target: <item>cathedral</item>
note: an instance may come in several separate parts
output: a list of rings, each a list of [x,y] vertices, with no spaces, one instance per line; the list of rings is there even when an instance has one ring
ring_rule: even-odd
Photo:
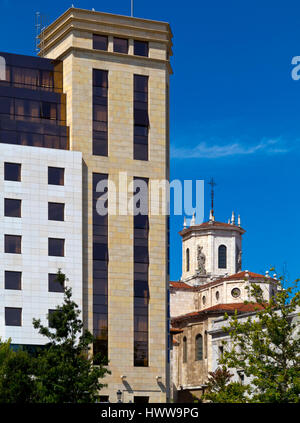
[[[214,337],[213,343],[211,334],[214,328],[214,322],[224,316],[225,311],[229,315],[235,312],[242,315],[256,310],[256,306],[250,303],[245,305],[244,301],[254,301],[250,296],[248,287],[253,283],[261,285],[266,301],[276,293],[278,282],[275,274],[271,277],[268,272],[264,275],[242,270],[242,237],[245,231],[241,226],[240,215],[236,220],[234,212],[227,223],[220,222],[215,220],[212,201],[209,221],[196,225],[194,215],[188,227],[184,219],[184,227],[179,233],[182,238],[182,275],[180,281],[170,281],[171,351],[171,395],[174,402],[192,402],[204,394],[209,372],[215,370],[218,355],[222,355],[223,345]]]

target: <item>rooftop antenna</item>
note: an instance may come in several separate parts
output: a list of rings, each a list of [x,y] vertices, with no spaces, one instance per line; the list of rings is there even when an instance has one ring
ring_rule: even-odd
[[[210,182],[207,184],[211,185],[211,213],[210,211],[211,220],[214,220],[214,188],[217,184],[215,182],[213,178],[211,178]]]
[[[134,13],[134,0],[131,0],[131,17],[133,17]]]

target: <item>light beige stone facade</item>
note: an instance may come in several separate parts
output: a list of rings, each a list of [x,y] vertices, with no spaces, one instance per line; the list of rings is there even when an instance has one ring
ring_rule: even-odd
[[[64,74],[63,89],[67,96],[67,124],[70,128],[70,146],[72,150],[82,151],[83,157],[83,307],[84,320],[89,330],[93,329],[92,253],[92,172],[109,174],[109,180],[115,183],[123,203],[129,185],[135,176],[153,179],[169,179],[169,108],[168,99],[171,46],[172,33],[167,23],[152,21],[71,8],[48,27],[41,37],[41,53],[44,57],[63,60]],[[109,386],[100,393],[109,396],[112,403],[117,400],[116,391],[121,389],[124,402],[133,401],[133,396],[149,396],[149,402],[166,402],[168,393],[167,334],[167,294],[168,290],[167,257],[167,228],[165,216],[149,216],[149,287],[150,291],[149,314],[149,367],[134,367],[133,362],[133,216],[116,214],[108,217],[108,239],[109,259],[108,282],[108,349],[109,367],[112,373],[105,381]],[[108,157],[92,156],[92,80],[93,69],[108,70]],[[149,75],[149,161],[133,160],[133,74]],[[114,53],[112,46],[113,36],[129,38],[129,54]],[[149,57],[133,56],[133,40],[143,40],[149,42]],[[93,50],[92,39],[94,34],[109,35],[108,51]],[[127,184],[119,187],[119,172],[127,172]],[[117,211],[119,206],[119,199],[117,195]],[[161,377],[161,382],[157,382],[157,376]],[[109,208],[112,203],[109,196]]]

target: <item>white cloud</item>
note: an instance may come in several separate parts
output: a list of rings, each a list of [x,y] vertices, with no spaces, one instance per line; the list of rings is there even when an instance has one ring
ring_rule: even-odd
[[[281,145],[281,139],[262,139],[262,141],[255,145],[248,145],[238,142],[222,145],[215,144],[206,142],[202,142],[192,148],[178,147],[173,147],[171,151],[171,156],[174,158],[207,158],[205,159],[214,158],[218,158],[242,155],[249,155],[261,152],[261,153],[274,154],[286,153],[289,151]]]

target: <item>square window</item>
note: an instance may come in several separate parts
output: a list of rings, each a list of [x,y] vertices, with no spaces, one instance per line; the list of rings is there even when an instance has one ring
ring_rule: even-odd
[[[49,256],[53,256],[64,257],[64,247],[65,241],[64,239],[50,238],[48,240],[48,254]]]
[[[134,43],[134,55],[136,55],[148,57],[148,42],[139,41],[135,40]]]
[[[21,181],[21,164],[15,163],[7,163],[7,161],[4,165],[4,179],[8,181]]]
[[[93,34],[93,49],[102,50],[107,51],[108,45],[108,37],[106,36],[101,35]]]
[[[52,167],[48,167],[48,184],[53,185],[64,185],[64,168]]]
[[[5,307],[5,325],[8,326],[21,326],[22,314],[22,309],[20,308]]]
[[[21,200],[13,199],[9,199],[5,198],[4,201],[4,215],[7,217],[15,217],[20,218],[21,216]]]
[[[57,279],[57,274],[48,274],[48,291],[51,292],[58,292],[63,293],[64,291],[64,285],[58,280]]]
[[[21,236],[13,235],[5,235],[5,253],[8,253],[21,254],[21,241],[22,237]]]
[[[21,286],[22,272],[10,271],[5,271],[5,289],[17,290],[21,290]]]
[[[65,205],[62,203],[55,203],[49,202],[48,205],[48,220],[60,221],[64,221],[64,211]]]
[[[114,37],[114,52],[125,53],[123,54],[128,54],[128,41],[129,40],[125,39]]]

